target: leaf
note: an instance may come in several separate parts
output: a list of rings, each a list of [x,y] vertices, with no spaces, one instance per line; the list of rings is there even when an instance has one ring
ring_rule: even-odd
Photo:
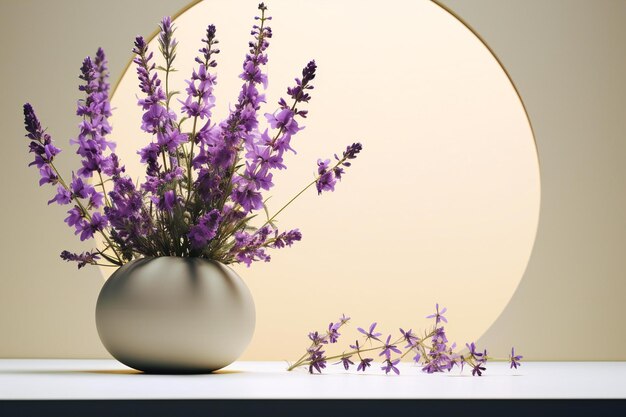
[[[268,222],[269,224],[270,220],[270,217],[269,212],[265,203],[264,201],[263,206],[263,208],[266,215],[266,219]]]
[[[97,250],[98,253],[104,258],[108,261],[117,265],[119,264],[119,260],[113,258],[104,253],[103,251]]]
[[[180,132],[181,129],[182,123],[189,119],[189,117],[184,117],[177,123],[177,127]]]

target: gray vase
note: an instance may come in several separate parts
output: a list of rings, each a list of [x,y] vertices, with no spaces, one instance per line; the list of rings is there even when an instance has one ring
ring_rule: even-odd
[[[195,258],[160,257],[135,260],[119,268],[105,283],[98,298],[96,309],[96,325],[102,343],[117,360],[135,369],[152,373],[207,373],[221,368],[235,361],[243,352],[251,340],[255,325],[255,309],[251,294],[244,282],[232,269],[218,262]]]

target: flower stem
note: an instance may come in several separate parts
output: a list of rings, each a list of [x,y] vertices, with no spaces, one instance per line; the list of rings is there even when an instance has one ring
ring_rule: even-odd
[[[98,171],[98,173],[100,181],[100,186],[101,186],[105,201],[106,205],[111,208],[111,204],[108,198],[105,187],[103,179],[100,171]]]
[[[362,353],[381,349],[386,345],[378,339],[378,341],[381,345],[369,348],[363,349],[358,349],[341,353],[343,354],[326,357],[325,356],[324,360],[328,361],[336,359],[340,359],[344,357],[356,354],[362,359],[360,355]],[[300,366],[305,366],[310,364],[310,360],[303,360],[308,356],[306,352],[302,357],[286,370],[290,371]],[[425,337],[418,341],[416,346],[421,346],[423,350],[423,342],[434,336],[435,332],[433,331]],[[400,358],[401,359],[405,357],[408,353],[413,351],[413,347],[404,352]],[[405,339],[401,337],[391,343],[393,346]]]
[[[264,227],[269,224],[271,224],[274,219],[284,210],[300,196],[319,180],[323,174],[318,174],[312,182],[311,182],[293,197],[262,225],[258,230],[262,229]],[[336,163],[334,167],[330,171],[334,170],[336,168],[344,162],[345,162],[346,158],[344,157]]]

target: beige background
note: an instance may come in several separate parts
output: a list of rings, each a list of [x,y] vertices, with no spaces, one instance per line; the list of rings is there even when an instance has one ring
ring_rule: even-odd
[[[624,39],[625,2],[561,2],[478,2],[452,1],[448,4],[474,26],[505,64],[526,103],[536,133],[542,169],[542,210],[537,242],[527,272],[514,299],[483,340],[494,350],[503,350],[511,339],[523,340],[524,352],[529,359],[624,359],[625,332],[621,324],[625,309],[620,297],[624,290],[624,200],[623,196],[625,169],[616,159],[624,155],[623,129],[624,53],[618,39]],[[11,80],[1,104],[6,136],[2,177],[6,192],[2,202],[2,223],[6,238],[2,242],[3,272],[0,284],[0,357],[91,357],[104,355],[93,326],[93,306],[101,283],[96,270],[86,270],[78,279],[73,266],[60,263],[56,255],[62,249],[76,244],[61,221],[63,210],[45,208],[48,191],[32,192],[37,173],[24,167],[29,158],[25,155],[18,103],[35,96],[39,99],[38,110],[54,123],[56,138],[69,138],[74,132],[74,122],[66,117],[73,112],[75,82],[66,75],[76,71],[76,64],[99,43],[109,51],[114,78],[130,56],[127,46],[135,31],[147,34],[161,15],[173,13],[179,6],[151,1],[152,12],[136,16],[121,2],[113,2],[101,11],[96,5],[65,1],[52,3],[1,2],[3,64],[0,79]],[[581,343],[581,339],[597,340],[598,334],[605,339],[600,344]],[[93,22],[80,20],[95,13],[99,17]],[[101,35],[113,25],[115,30]],[[140,1],[131,5],[141,9]]]

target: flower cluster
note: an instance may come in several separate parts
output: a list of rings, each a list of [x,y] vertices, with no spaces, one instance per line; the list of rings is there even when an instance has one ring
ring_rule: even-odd
[[[440,309],[436,303],[435,313],[426,317],[434,320],[433,328],[419,336],[411,330],[398,329],[400,334],[396,339],[390,334],[382,341],[383,333],[376,331],[377,323],[372,323],[367,329],[359,327],[357,329],[364,339],[362,345],[357,338],[354,344],[349,345],[349,349],[340,354],[328,356],[325,351],[325,345],[337,342],[340,335],[339,330],[351,319],[344,315],[335,323],[330,323],[326,332],[322,334],[316,331],[309,333],[310,345],[304,354],[287,369],[291,370],[300,367],[307,367],[310,373],[321,373],[329,361],[339,360],[333,364],[342,366],[346,371],[355,366],[357,372],[366,371],[376,359],[381,360],[381,369],[387,374],[392,372],[399,376],[400,370],[397,366],[403,358],[410,354],[413,362],[421,367],[422,371],[428,373],[448,372],[457,366],[461,371],[466,365],[470,368],[473,376],[481,376],[485,370],[487,361],[495,358],[488,356],[487,350],[479,351],[474,342],[466,344],[466,351],[456,352],[456,343],[449,345],[442,323],[447,323],[445,315],[447,308]],[[517,369],[523,356],[515,354],[513,347],[509,357],[510,367]]]
[[[261,2],[251,33],[252,38],[239,75],[242,85],[237,100],[224,120],[214,120],[212,110],[215,105],[216,58],[219,53],[216,26],[208,25],[184,91],[170,89],[170,75],[174,68],[178,45],[172,20],[168,16],[160,22],[158,40],[159,58],[151,51],[147,41],[141,36],[135,37],[133,53],[141,95],[137,103],[142,110],[140,125],[148,139],[138,152],[138,157],[145,166],[145,176],[140,182],[129,177],[115,152],[115,144],[107,138],[111,132],[108,69],[104,52],[99,48],[93,58],[87,56],[80,69],[80,90],[85,96],[78,101],[77,114],[81,119],[77,137],[71,141],[81,159],[81,165],[66,182],[53,164],[60,151],[43,128],[31,105],[24,104],[24,118],[30,150],[35,156],[33,163],[40,171],[40,185],[48,184],[56,188],[56,195],[48,202],[68,206],[66,222],[83,241],[101,235],[104,247],[80,254],[63,251],[62,260],[77,262],[79,269],[88,264],[116,267],[138,258],[158,256],[200,257],[229,264],[271,260],[268,250],[288,247],[303,238],[299,229],[279,230],[275,223],[276,217],[304,192],[315,185],[319,193],[332,190],[362,149],[360,142],[348,146],[341,156],[335,155],[335,163],[319,160],[314,179],[271,216],[264,196],[274,185],[273,172],[286,169],[285,157],[288,151],[294,152],[293,137],[304,128],[302,123],[309,113],[304,107],[309,103],[317,70],[315,61],[308,62],[273,112],[265,112],[264,123],[259,120],[260,109],[266,101],[268,49],[273,35],[266,6]],[[323,353],[320,349],[312,358],[314,370],[321,370]],[[337,329],[329,329],[329,341],[337,341]],[[265,212],[265,222],[256,217]]]

